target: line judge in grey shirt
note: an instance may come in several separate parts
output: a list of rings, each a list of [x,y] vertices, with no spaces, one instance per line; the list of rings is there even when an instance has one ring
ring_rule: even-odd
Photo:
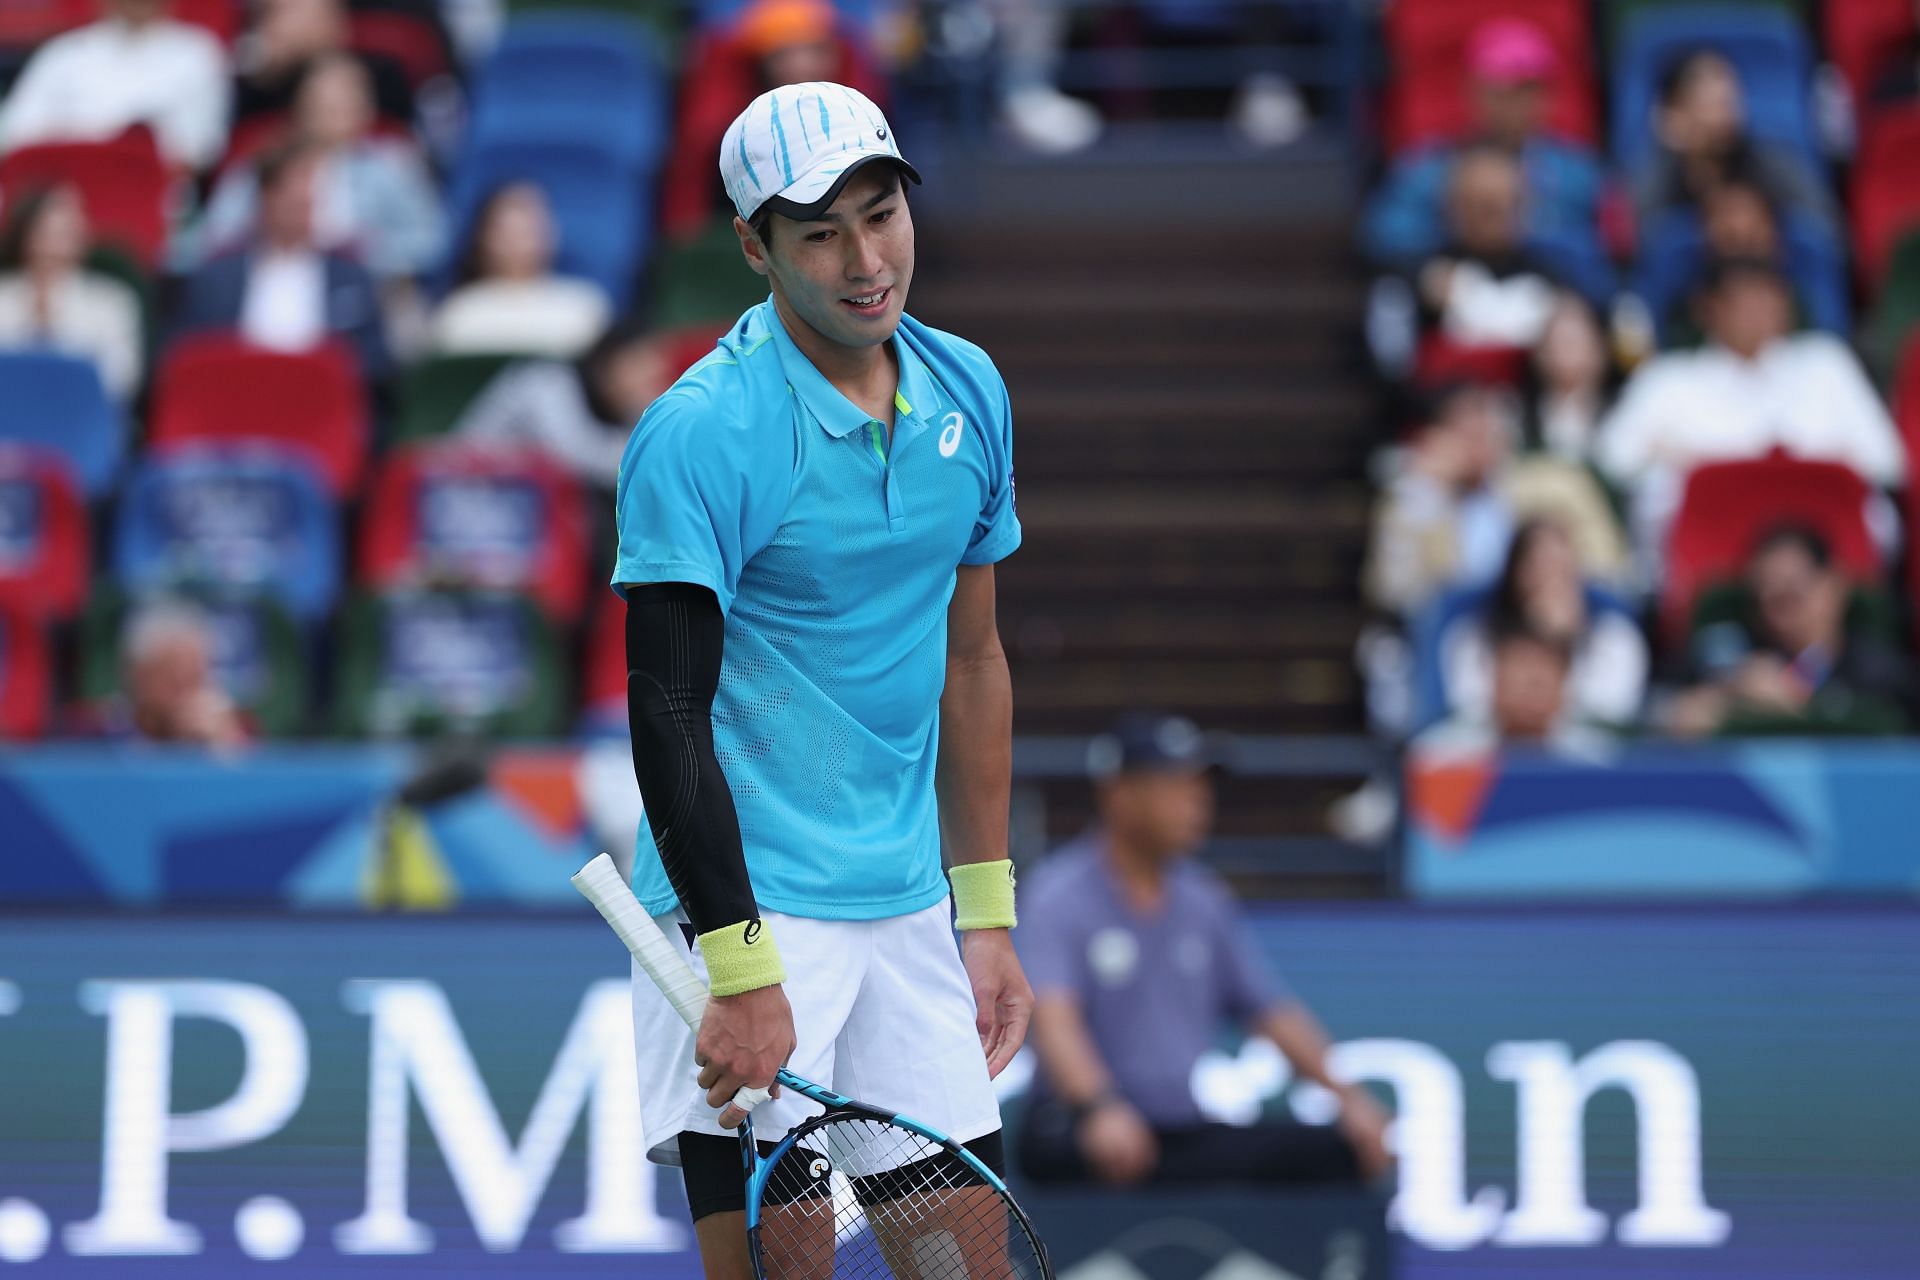
[[[1382,1110],[1366,1091],[1333,1081],[1326,1066],[1328,1039],[1312,1013],[1260,964],[1228,887],[1188,856],[1204,842],[1213,819],[1212,749],[1195,726],[1182,718],[1134,714],[1094,743],[1089,762],[1098,788],[1099,827],[1047,859],[1021,886],[1019,949],[1037,999],[1030,1036],[1041,1064],[1018,1152],[1025,1174],[1036,1182],[1170,1183],[1223,1182],[1359,1182],[1389,1169]],[[1208,1121],[1190,1085],[1195,1066],[1229,1023],[1273,1040],[1301,1076],[1331,1089],[1343,1103],[1338,1123],[1329,1127],[1270,1120],[1242,1127]]]

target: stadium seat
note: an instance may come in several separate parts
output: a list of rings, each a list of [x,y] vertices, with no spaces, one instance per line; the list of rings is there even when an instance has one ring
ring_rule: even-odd
[[[158,268],[165,250],[173,182],[159,154],[151,130],[138,125],[109,141],[44,143],[23,147],[0,158],[0,194],[9,199],[30,188],[71,183],[79,191],[96,239],[121,245],[150,273]]]
[[[623,600],[611,590],[599,591],[587,632],[582,697],[583,712],[589,718],[625,720],[628,671],[625,641],[626,606]]]
[[[353,599],[344,610],[334,728],[343,735],[393,737],[456,731],[507,737],[545,736],[559,731],[568,705],[566,683],[553,628],[532,599],[512,595],[436,591],[386,593]]]
[[[171,0],[170,16],[177,21],[202,27],[228,47],[232,46],[245,26],[246,14],[243,0]]]
[[[30,50],[46,40],[91,20],[96,14],[94,0],[8,0],[0,6],[0,48],[12,50]]]
[[[747,266],[731,224],[731,214],[716,219],[700,237],[689,242],[665,247],[654,272],[652,304],[648,312],[661,327],[730,326],[747,309],[767,299],[768,283]]]
[[[1886,385],[1891,386],[1897,374],[1901,356],[1912,335],[1920,332],[1920,227],[1905,234],[1896,246],[1874,310],[1865,327],[1863,345],[1870,364]]]
[[[273,598],[303,624],[323,619],[337,601],[341,582],[339,518],[335,505],[310,461],[273,446],[227,445],[182,448],[145,461],[134,471],[121,504],[112,550],[114,573],[123,587],[136,593],[191,589],[222,596]]]
[[[426,83],[451,73],[450,53],[439,31],[431,21],[411,13],[381,9],[360,9],[350,14],[349,46],[358,53],[387,58],[402,69],[410,86],[416,90]]]
[[[501,143],[559,141],[590,137],[613,149],[623,163],[650,172],[662,160],[669,131],[666,84],[659,55],[645,29],[631,22],[604,17],[554,14],[515,19],[508,24],[499,44],[477,76],[472,127],[473,145],[481,149]],[[602,127],[609,118],[620,120],[619,129]]]
[[[665,345],[666,360],[676,378],[713,351],[718,341],[730,329],[730,323],[705,323],[683,326],[661,334],[660,338]]]
[[[596,139],[500,142],[470,151],[457,167],[450,200],[453,256],[441,274],[443,281],[450,276],[451,264],[466,247],[479,208],[494,191],[511,182],[530,182],[541,188],[552,207],[559,234],[558,268],[562,273],[594,281],[607,291],[617,311],[625,307],[651,239],[651,197],[642,173],[615,150]]]
[[[1920,14],[1912,0],[1825,0],[1818,7],[1822,17],[1823,41],[1827,56],[1848,82],[1856,107],[1863,102],[1880,77],[1920,33]]]
[[[167,595],[194,604],[205,617],[212,637],[211,676],[262,736],[276,739],[304,733],[311,703],[307,630],[275,600],[181,592]],[[103,593],[88,612],[80,631],[78,689],[83,704],[103,705],[121,691],[122,645],[127,622],[143,598],[112,591]]]
[[[1675,213],[1648,227],[1642,237],[1635,283],[1636,292],[1648,306],[1663,344],[1671,340],[1667,330],[1675,311],[1684,307],[1706,264],[1707,252],[1698,218],[1690,213]],[[1843,252],[1830,230],[1817,220],[1789,212],[1782,228],[1786,270],[1809,325],[1845,336],[1852,330]]]
[[[122,459],[127,431],[125,421],[102,387],[97,370],[89,360],[64,354],[31,350],[0,351],[0,442],[36,446],[64,455],[83,494],[90,500],[102,498],[111,488]]]
[[[1562,70],[1549,111],[1550,128],[1564,137],[1585,143],[1598,140],[1598,112],[1591,68],[1592,33],[1586,5],[1578,0],[1400,0],[1387,8],[1384,33],[1392,71],[1385,111],[1385,140],[1390,152],[1459,137],[1470,130],[1472,115],[1465,64],[1466,47],[1475,29],[1500,17],[1522,19],[1539,28],[1557,50]]]
[[[679,0],[508,0],[507,10],[514,19],[557,12],[570,16],[582,14],[610,14],[622,20],[644,24],[657,38],[670,44],[682,36],[684,4]]]
[[[25,741],[39,738],[47,727],[52,703],[52,673],[48,638],[40,619],[24,607],[0,600],[0,741]]]
[[[1410,637],[1413,665],[1414,733],[1438,723],[1454,713],[1453,695],[1446,686],[1443,648],[1453,626],[1488,607],[1494,592],[1490,586],[1472,586],[1446,592],[1415,619]],[[1613,612],[1632,619],[1633,613],[1626,603],[1610,592],[1590,585],[1585,590],[1585,605],[1590,617]]]
[[[1836,562],[1858,580],[1871,582],[1882,572],[1881,558],[1864,518],[1871,487],[1857,473],[1840,463],[1795,459],[1777,455],[1763,459],[1709,464],[1695,468],[1687,478],[1680,506],[1669,531],[1660,604],[1663,634],[1674,642],[1684,637],[1697,595],[1708,584],[1733,577],[1741,570],[1757,538],[1770,527],[1791,521],[1818,529],[1832,548]]]
[[[1613,59],[1611,129],[1615,156],[1630,173],[1644,166],[1654,151],[1654,120],[1658,80],[1673,59],[1697,48],[1712,47],[1727,56],[1737,69],[1746,100],[1749,128],[1754,136],[1790,147],[1818,169],[1821,164],[1811,112],[1812,53],[1802,24],[1791,12],[1776,5],[1710,4],[1662,4],[1637,10],[1623,22],[1619,48]]]
[[[1436,333],[1422,338],[1415,358],[1414,381],[1417,385],[1434,386],[1460,381],[1517,387],[1525,381],[1528,373],[1530,352],[1526,347],[1498,346],[1463,346]]]
[[[181,339],[165,356],[156,375],[150,438],[156,449],[171,449],[190,442],[251,441],[274,443],[306,456],[318,469],[336,496],[351,496],[359,482],[368,450],[367,408],[352,352],[336,344],[305,353],[286,353],[254,347],[228,334],[204,334]]]
[[[91,579],[91,531],[87,510],[64,458],[38,449],[0,446],[0,599],[34,615],[62,622],[77,616],[86,601]]]
[[[1920,460],[1920,325],[1907,338],[1898,363],[1898,370],[1891,399],[1894,418],[1909,459]],[[1909,596],[1912,601],[1920,603],[1920,554],[1916,554],[1911,545],[1920,515],[1920,486],[1910,481],[1904,493],[1903,516],[1910,545],[1906,560]],[[1920,641],[1920,629],[1916,629],[1916,639]]]
[[[1860,280],[1869,293],[1877,289],[1901,236],[1920,229],[1920,126],[1920,104],[1911,104],[1877,114],[1864,131],[1853,171],[1852,195],[1853,235]]]
[[[397,443],[447,435],[490,382],[508,365],[523,357],[511,354],[460,354],[428,356],[406,369],[401,376],[393,437]]]
[[[543,456],[526,450],[505,450],[443,440],[399,447],[383,462],[371,487],[360,547],[359,575],[362,582],[380,589],[440,586],[523,592],[538,601],[552,619],[569,625],[579,618],[586,592],[589,550],[584,508],[573,478]]]

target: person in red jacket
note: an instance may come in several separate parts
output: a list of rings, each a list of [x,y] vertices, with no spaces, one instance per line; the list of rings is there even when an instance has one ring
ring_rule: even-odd
[[[846,85],[885,105],[885,86],[859,32],[843,25],[827,0],[754,0],[731,26],[698,36],[685,66],[674,141],[663,181],[662,229],[669,239],[685,241],[700,236],[719,209],[728,208],[714,159],[727,127],[762,92],[787,84],[826,80]]]

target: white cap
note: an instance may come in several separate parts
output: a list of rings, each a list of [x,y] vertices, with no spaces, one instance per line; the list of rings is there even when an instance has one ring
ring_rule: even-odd
[[[775,211],[796,218],[813,218],[831,204],[854,171],[869,160],[889,159],[917,185],[921,180],[916,170],[903,159],[892,131],[877,105],[855,89],[831,82],[810,82],[779,87],[760,95],[730,125],[720,148],[719,165],[726,190],[741,219],[749,219],[771,200],[778,200]]]

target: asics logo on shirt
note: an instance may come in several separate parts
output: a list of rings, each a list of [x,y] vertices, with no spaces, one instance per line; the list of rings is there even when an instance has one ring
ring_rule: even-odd
[[[965,422],[963,415],[957,412],[949,412],[942,418],[942,430],[938,440],[939,453],[943,457],[952,457],[958,449]]]

